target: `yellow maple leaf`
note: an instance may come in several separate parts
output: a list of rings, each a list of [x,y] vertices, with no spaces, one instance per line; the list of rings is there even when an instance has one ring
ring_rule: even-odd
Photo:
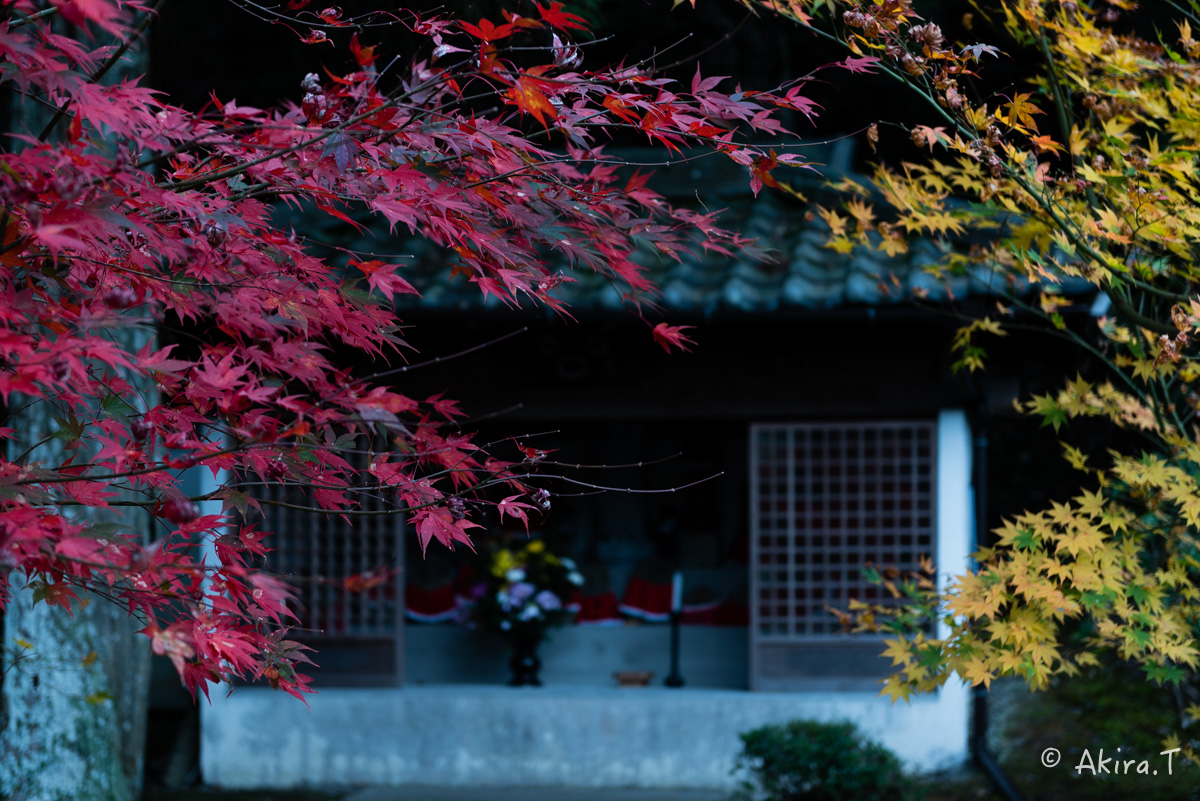
[[[911,687],[898,676],[892,675],[884,681],[879,695],[890,698],[893,704],[901,700],[909,701],[911,696],[912,691]]]
[[[1019,92],[1014,94],[1012,101],[1004,106],[1007,110],[1007,116],[999,116],[999,110],[997,110],[998,119],[1015,128],[1025,127],[1034,131],[1038,130],[1033,115],[1045,113],[1030,101],[1032,94]]]
[[[1060,445],[1063,447],[1064,455],[1068,462],[1075,470],[1088,471],[1087,458],[1078,447],[1072,446],[1067,443],[1060,441]]]

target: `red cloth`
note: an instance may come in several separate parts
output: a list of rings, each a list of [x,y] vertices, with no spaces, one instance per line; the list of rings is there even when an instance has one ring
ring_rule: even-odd
[[[634,575],[628,581],[620,607],[620,611],[628,615],[652,621],[664,621],[669,619],[672,591],[671,582],[655,583]]]
[[[417,621],[430,622],[438,622],[450,619],[454,616],[457,607],[455,582],[452,581],[435,588],[423,588],[411,583],[405,586],[405,611],[407,616]]]
[[[598,595],[585,596],[581,593],[576,593],[569,607],[577,608],[577,622],[582,625],[592,625],[617,624],[621,622],[621,617],[616,596],[611,590]]]
[[[722,600],[718,599],[706,603],[689,605],[685,603],[680,623],[688,625],[715,625],[713,621],[715,614],[723,604]]]
[[[682,623],[690,625],[723,626],[749,626],[749,609],[747,605],[729,599],[692,606],[685,605],[683,614]]]

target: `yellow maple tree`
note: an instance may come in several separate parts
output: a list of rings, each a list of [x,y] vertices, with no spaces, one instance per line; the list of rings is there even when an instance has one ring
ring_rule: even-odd
[[[986,342],[1006,329],[1013,309],[1066,337],[1109,369],[1099,381],[1066,376],[1061,390],[1020,401],[1021,410],[1058,430],[1075,419],[1097,417],[1139,434],[1148,445],[1138,452],[1110,451],[1103,461],[1066,445],[1066,461],[1080,472],[1080,492],[1071,500],[1003,522],[994,544],[975,555],[978,567],[942,589],[890,582],[950,632],[935,640],[910,611],[898,616],[884,608],[857,603],[851,610],[860,627],[895,632],[887,651],[896,668],[882,692],[896,699],[935,689],[954,674],[983,687],[999,676],[1019,675],[1036,689],[1097,664],[1106,653],[1140,666],[1151,681],[1176,685],[1183,729],[1200,717],[1200,179],[1200,40],[1200,0],[1171,1],[1149,24],[1131,0],[1107,0],[1103,3],[982,0],[971,4],[969,35],[995,38],[987,43],[949,40],[935,20],[906,0],[741,0],[759,12],[779,14],[850,51],[905,87],[929,118],[907,130],[914,146],[909,161],[875,166],[869,187],[846,179],[834,186],[842,200],[817,210],[830,230],[828,247],[840,252],[866,248],[891,257],[919,238],[940,242],[941,260],[927,269],[939,280],[985,275],[1002,296],[998,315],[968,321],[953,340],[958,370],[985,370]],[[965,88],[995,59],[1017,52],[1030,73],[1025,84],[980,100]],[[1060,312],[1083,287],[1109,306],[1092,331],[1066,325]],[[887,121],[881,119],[866,135],[873,149]]]

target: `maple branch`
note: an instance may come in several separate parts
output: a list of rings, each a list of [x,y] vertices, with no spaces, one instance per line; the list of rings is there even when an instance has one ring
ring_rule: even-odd
[[[721,46],[730,42],[752,16],[753,11],[749,10],[733,28],[701,50],[677,61],[660,67],[656,65],[654,69],[661,73],[685,64],[698,63],[699,59]],[[654,59],[692,37],[690,33],[674,44],[670,45],[661,52],[657,51],[651,57],[638,63],[643,64]]]
[[[1071,142],[1072,129],[1067,114],[1069,109],[1067,98],[1063,90],[1055,61],[1049,47],[1044,30],[1039,29],[1037,37],[1043,57],[1043,62],[1046,66],[1049,74],[1049,82],[1055,98],[1055,104],[1062,140],[1072,154],[1070,162],[1072,175],[1076,175],[1078,167],[1082,162],[1082,154],[1074,151]],[[1090,208],[1094,210],[1099,208],[1100,204],[1094,190],[1089,183],[1085,187],[1085,193]]]
[[[389,509],[375,510],[347,509],[327,509],[315,506],[303,505],[263,498],[255,498],[256,502],[282,508],[312,513],[338,516],[343,515],[355,517],[374,517],[399,515],[432,507],[445,506],[447,501],[452,498],[468,499],[456,493],[446,495],[436,500],[413,506],[395,506]],[[491,486],[491,483],[481,483],[480,487]]]
[[[1188,7],[1183,6],[1174,0],[1167,0],[1168,5],[1194,23],[1200,26],[1200,16],[1195,15],[1196,7],[1194,2]]]
[[[55,438],[55,434],[48,434],[40,440],[32,444],[19,455],[9,461],[15,464],[20,463],[39,447],[47,443]]]
[[[421,362],[371,374],[350,382],[343,389],[349,389],[357,385],[369,382],[374,382],[382,378],[405,373],[409,371],[439,364],[456,359],[495,345],[529,331],[529,326],[527,325],[513,331],[500,335],[489,340],[445,356],[438,356]]]
[[[1067,117],[1067,103],[1057,71],[1056,65],[1047,43],[1044,31],[1039,31],[1038,40],[1044,63],[1049,73],[1049,82],[1054,96],[1056,112],[1063,142],[1067,144],[1070,150],[1071,132],[1071,127]],[[1070,162],[1072,169],[1072,175],[1076,174],[1076,169],[1083,157],[1080,153],[1072,152],[1072,157]],[[1090,205],[1095,209],[1095,194],[1089,194]]]
[[[1176,404],[1168,402],[1172,395],[1172,391],[1170,384],[1173,384],[1175,379],[1172,377],[1169,384],[1166,377],[1160,373],[1157,377],[1163,395],[1161,406],[1174,422],[1176,432],[1181,434],[1187,431],[1177,412]]]
[[[723,155],[713,151],[708,151],[686,156],[682,155],[657,162],[645,162],[592,157],[571,158],[566,156],[529,163],[502,173],[497,173],[460,186],[463,191],[532,172],[549,184],[568,189],[584,197],[603,197],[603,192],[590,192],[581,187],[571,185],[549,172],[541,172],[544,168],[565,164],[580,165],[643,166],[648,167],[671,166]],[[704,138],[696,133],[680,132],[680,138],[695,143],[703,142]],[[590,120],[602,117],[605,113],[600,111],[578,122],[578,127],[592,127]],[[595,127],[605,130],[625,127],[632,130],[632,126],[611,125],[596,123]],[[431,164],[449,163],[456,159],[448,154],[443,159],[433,160]],[[782,148],[789,146],[802,147],[807,145],[778,144],[773,146]]]
[[[895,70],[881,59],[873,63],[878,70],[911,89],[926,101],[943,119],[973,136],[975,131],[963,128],[958,121],[943,108],[931,94],[917,86],[907,77]],[[784,12],[785,17],[794,23],[813,32],[819,37],[839,45],[852,53],[855,53],[847,41],[814,25],[802,21]]]
[[[141,160],[137,164],[138,170],[144,170],[163,160],[207,146],[218,144],[228,145],[235,141],[234,137],[238,134],[251,133],[256,130],[275,130],[284,131],[291,130],[296,126],[274,125],[267,123],[247,123],[243,125],[228,125],[226,120],[226,125],[203,133],[195,133],[184,143]],[[238,146],[249,150],[270,148],[274,145],[243,141],[237,141]],[[210,161],[212,156],[199,163],[197,168]],[[197,116],[196,120],[204,121],[205,117]]]
[[[326,129],[314,138],[285,147],[272,149],[269,154],[213,173],[209,173],[179,182],[160,182],[157,187],[179,192],[242,174],[253,167],[290,153],[296,152],[324,141],[336,135],[347,133],[352,126],[377,114],[383,109],[403,107],[402,102],[405,98],[435,85],[443,80],[444,74],[436,74],[427,81],[410,90],[391,97],[380,105],[347,119],[339,125]],[[296,125],[295,131],[311,131],[310,127]]]
[[[168,0],[157,0],[156,5],[144,15],[140,22],[133,30],[130,35],[88,79],[88,83],[96,83],[116,65],[125,54],[141,37],[151,22]],[[61,120],[66,116],[72,102],[68,99],[58,110],[54,117],[50,120],[37,138],[40,142],[45,142]]]
[[[472,425],[504,416],[524,408],[524,403],[518,402],[508,407],[461,420],[448,421],[444,423],[439,424],[439,428],[444,426],[449,427],[453,427],[460,431],[465,425]]]
[[[372,494],[375,490],[395,490],[397,485],[386,484],[379,482],[369,484],[349,485],[325,484],[314,481],[284,480],[276,482],[260,481],[239,481],[234,485],[237,489],[227,486],[202,495],[189,497],[194,502],[228,499],[228,492],[240,492],[242,488],[254,488],[281,487],[285,489],[302,489],[327,490],[352,494],[356,497],[365,497],[381,501],[385,500],[384,496]]]
[[[1078,228],[1068,213],[1064,216],[1059,214],[1060,207],[1035,190],[1026,177],[1018,172],[1010,169],[1009,175],[1052,219],[1076,247],[1080,249],[1098,264],[1106,264],[1107,261],[1100,252],[1093,249],[1089,241]],[[1113,292],[1109,295],[1119,310],[1138,326],[1161,333],[1173,335],[1177,329],[1142,316]],[[1105,281],[1112,290],[1120,288],[1116,281],[1125,281],[1136,284],[1143,290],[1180,303],[1187,302],[1189,298],[1156,288],[1137,279],[1127,273],[1117,277],[1113,277]]]
[[[465,453],[458,464],[423,476],[424,481],[457,472],[479,472],[492,478],[425,504],[397,506],[389,510],[360,510],[332,509],[254,497],[255,502],[302,511],[369,516],[391,515],[444,505],[451,497],[471,502],[479,502],[472,495],[483,489],[506,483],[537,478],[558,479],[603,491],[643,493],[657,493],[674,492],[719,477],[722,473],[679,487],[655,490],[614,489],[577,481],[560,476],[537,473],[498,473],[484,468],[460,467],[471,456]],[[304,484],[283,482],[282,486],[303,487],[352,493],[359,497],[368,497],[381,502],[387,502],[386,496],[369,493],[365,490],[396,490],[398,485],[384,483],[356,486],[325,485],[307,480]],[[538,460],[513,466],[515,468],[526,464],[530,467],[554,465],[563,467],[601,469],[638,468],[663,462],[679,457],[679,453],[658,459],[619,465],[587,465]],[[210,500],[223,497],[224,490],[217,491],[190,499],[194,501]],[[515,440],[514,436],[484,444],[479,450],[483,452],[502,441]],[[239,487],[269,486],[262,482],[242,482]],[[434,450],[417,454],[416,461],[439,451]],[[530,433],[526,438],[538,436]]]
[[[105,585],[101,585],[93,580],[86,580],[80,577],[65,575],[61,579],[88,592],[99,596],[107,601],[123,608],[129,607],[128,598],[124,598],[116,592],[108,589]],[[140,623],[147,624],[151,621],[140,609],[132,608],[127,611],[130,616]],[[180,599],[184,597],[179,594],[160,590],[150,595],[170,599]]]
[[[540,45],[518,46],[507,45],[497,50],[498,53],[518,52],[523,51],[543,52],[545,53],[552,52],[556,48],[551,44],[549,45]],[[615,39],[614,35],[610,34],[605,36],[583,41],[571,41],[570,44],[579,47],[585,47],[603,43]]]
[[[281,148],[272,149],[269,154],[236,165],[226,169],[208,173],[175,183],[166,182],[157,184],[159,188],[169,189],[176,192],[181,192],[211,183],[240,175],[252,168],[287,154],[295,152],[322,142],[336,135],[344,133],[353,125],[378,113],[380,109],[394,107],[399,104],[399,100],[387,102],[380,106],[350,119],[338,126],[326,129],[311,139]],[[296,130],[311,131],[308,127],[297,126]]]
[[[1057,332],[1098,359],[1111,372],[1117,375],[1130,391],[1144,403],[1149,403],[1149,398],[1143,388],[1139,386],[1127,372],[1122,370],[1110,359],[1090,342],[1069,327],[1061,329],[1052,325],[1036,329],[1045,332]],[[1009,301],[1020,308],[1050,323],[1049,316],[1039,308],[1026,303],[1018,297],[1008,297]]]
[[[632,494],[659,494],[672,493],[693,487],[724,476],[723,471],[698,480],[674,487],[657,489],[637,489],[625,487],[609,487],[581,481],[560,475],[540,474],[526,476],[529,479],[539,478],[556,480],[605,492]]]
[[[1065,218],[1059,216],[1057,206],[1032,187],[1024,175],[1006,166],[1006,171],[1054,220],[1069,237],[1074,245],[1082,249],[1097,262],[1102,264],[1106,261],[1093,249],[1068,214]],[[962,125],[961,121],[942,108],[931,94],[919,88],[907,77],[880,63],[880,70],[915,91],[937,110],[938,114],[962,133],[973,135],[973,131]],[[1056,104],[1065,138],[1069,140],[1070,128],[1065,116],[1066,107],[1053,66],[1053,61],[1043,34],[1038,38],[1046,61],[1051,70],[1051,82],[1056,98]],[[1175,329],[1141,315],[1121,299],[1113,297],[1114,304],[1123,315],[1137,325],[1159,333],[1174,334]],[[1178,302],[1186,302],[1189,298],[1162,290],[1140,281],[1126,274],[1122,279],[1135,283],[1144,290]],[[807,26],[820,36],[848,47],[845,41],[814,26]],[[1094,194],[1089,187],[1089,200],[1095,201]],[[1091,201],[1092,208],[1097,206]]]
[[[1187,303],[1192,300],[1192,296],[1172,292],[1153,285],[1135,277],[1130,273],[1124,273],[1120,275],[1120,280],[1131,285],[1144,292],[1151,294],[1175,304],[1183,303]],[[1172,331],[1162,333],[1174,333],[1174,329]]]
[[[314,29],[325,30],[343,30],[350,27],[363,28],[389,27],[404,23],[397,17],[389,21],[375,22],[369,20],[378,16],[388,16],[390,12],[379,10],[368,11],[350,19],[327,22],[318,15],[316,21],[308,20],[288,15],[276,7],[266,7],[250,0],[228,0],[231,4],[257,19],[274,24],[285,20]]]
[[[52,6],[31,14],[26,14],[15,9],[12,10],[12,15],[16,18],[16,22],[10,21],[8,26],[10,30],[14,30],[42,19],[58,13],[58,6]]]
[[[651,460],[644,460],[633,463],[612,465],[608,464],[576,464],[547,460],[538,461],[537,465],[550,465],[575,469],[613,469],[642,468],[648,466],[667,462],[682,456],[682,451],[670,455]]]
[[[455,498],[470,502],[475,500],[464,492],[444,494],[440,499],[417,505],[396,506],[390,509],[380,510],[329,509],[261,498],[254,499],[259,503],[300,511],[330,515],[342,515],[372,517],[398,515],[433,507],[446,506],[448,500]],[[675,493],[721,477],[725,475],[723,471],[676,487],[649,489],[638,489],[626,487],[610,487],[585,482],[560,475],[548,474],[527,474],[519,478],[525,481],[540,479],[559,481],[603,492],[634,494],[658,494]],[[498,477],[492,480],[481,482],[470,489],[472,492],[505,483],[518,477]]]
[[[81,506],[95,509],[98,505],[94,502],[80,501],[67,498],[57,499],[52,498],[44,503],[34,503],[30,505],[39,508],[47,508],[63,506]],[[133,507],[145,509],[150,509],[161,502],[157,499],[149,499],[145,501],[115,500],[106,501],[106,506],[113,507]],[[134,491],[132,487],[119,487],[125,491]]]
[[[177,469],[186,469],[182,467],[174,467],[164,462],[144,469],[99,475],[86,475],[62,477],[46,477],[16,481],[11,485],[20,486],[39,484],[50,484],[69,483],[81,481],[89,481],[96,482],[143,475]],[[184,460],[193,461],[191,466],[205,460],[242,451],[251,444],[245,443],[236,446],[199,456],[188,457]],[[55,470],[77,469],[82,466],[59,467]]]

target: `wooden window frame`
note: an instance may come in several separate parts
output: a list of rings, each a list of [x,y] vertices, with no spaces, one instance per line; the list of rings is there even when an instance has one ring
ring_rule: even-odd
[[[881,636],[837,633],[836,619],[824,606],[845,607],[850,597],[883,602],[882,589],[869,587],[859,577],[867,562],[916,570],[921,555],[937,559],[938,422],[931,420],[760,423],[751,425],[749,440],[750,503],[750,690],[866,689],[891,672],[890,663],[878,655],[883,649]]]
[[[263,502],[262,530],[273,532],[266,545],[274,549],[266,559],[267,568],[278,571],[296,589],[296,608],[301,621],[289,638],[315,649],[311,657],[318,667],[304,666],[320,685],[334,687],[401,686],[404,682],[404,582],[403,575],[405,515],[397,514],[343,518],[334,513],[308,512]],[[255,498],[314,507],[311,490],[294,485],[269,484],[254,489]],[[384,584],[353,594],[338,582],[349,576],[375,569],[388,562],[397,568]],[[382,500],[365,496],[361,509],[381,511],[393,507]]]

